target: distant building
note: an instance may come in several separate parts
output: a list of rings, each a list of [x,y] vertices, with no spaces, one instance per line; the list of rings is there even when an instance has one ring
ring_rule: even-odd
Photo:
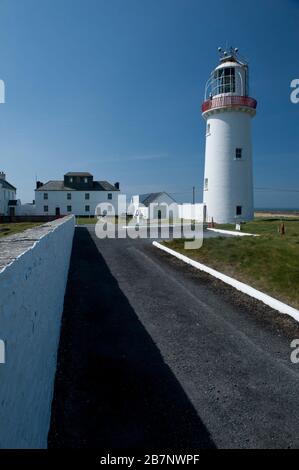
[[[15,207],[17,203],[16,198],[16,188],[6,180],[6,176],[4,172],[0,172],[0,215],[14,215],[15,213]]]
[[[101,215],[118,215],[118,197],[120,193],[119,183],[111,184],[106,181],[94,181],[93,176],[87,172],[69,172],[64,175],[64,180],[55,181],[51,180],[46,183],[37,182],[37,186],[35,192],[35,211],[36,215],[56,215],[56,216],[73,214],[77,216],[94,216],[97,205],[101,203],[105,203],[105,207],[96,214]]]
[[[176,205],[172,207],[172,216],[177,218],[177,206],[176,202],[168,193],[164,192],[159,192],[155,193],[149,193],[140,195],[136,195],[132,196],[130,204],[127,212],[136,217],[138,215],[144,218],[159,219],[159,218],[164,219],[168,217],[168,213],[171,205]]]

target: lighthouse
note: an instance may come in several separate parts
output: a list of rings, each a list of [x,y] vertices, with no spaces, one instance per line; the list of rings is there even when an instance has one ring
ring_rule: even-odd
[[[257,101],[249,96],[249,67],[247,62],[240,59],[237,48],[232,48],[224,51],[219,47],[220,63],[212,72],[206,84],[204,101],[202,105],[202,115],[206,122],[206,138],[203,198],[205,209],[205,221],[213,221],[217,223],[232,223],[251,220],[254,214],[253,197],[252,147],[251,142],[251,119],[256,115]]]

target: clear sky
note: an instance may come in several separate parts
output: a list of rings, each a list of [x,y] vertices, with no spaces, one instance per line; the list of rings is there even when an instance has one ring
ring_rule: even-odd
[[[299,207],[299,192],[262,191],[257,188],[299,189],[299,106],[290,102],[290,82],[299,76],[299,0],[214,0],[210,2],[199,0],[0,0],[0,77],[6,83],[6,104],[0,106],[0,168],[6,171],[9,181],[17,186],[19,195],[24,203],[34,199],[35,177],[44,182],[50,179],[61,179],[66,171],[91,171],[98,180],[120,181],[122,190],[128,194],[164,190],[174,194],[179,201],[191,201],[193,184],[197,190],[197,199],[201,201],[204,157],[204,123],[200,111],[206,79],[218,62],[217,47],[226,43],[239,48],[241,54],[248,59],[251,67],[251,95],[258,100],[258,113],[253,122],[253,140],[256,207]]]

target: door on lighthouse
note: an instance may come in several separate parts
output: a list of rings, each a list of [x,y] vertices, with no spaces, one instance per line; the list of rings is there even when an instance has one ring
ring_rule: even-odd
[[[60,208],[58,207],[57,206],[55,212],[56,216],[60,216]]]

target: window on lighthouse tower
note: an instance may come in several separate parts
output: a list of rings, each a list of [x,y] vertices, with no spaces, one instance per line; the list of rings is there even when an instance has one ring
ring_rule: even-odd
[[[242,148],[236,148],[235,157],[237,159],[241,159],[242,157]]]

